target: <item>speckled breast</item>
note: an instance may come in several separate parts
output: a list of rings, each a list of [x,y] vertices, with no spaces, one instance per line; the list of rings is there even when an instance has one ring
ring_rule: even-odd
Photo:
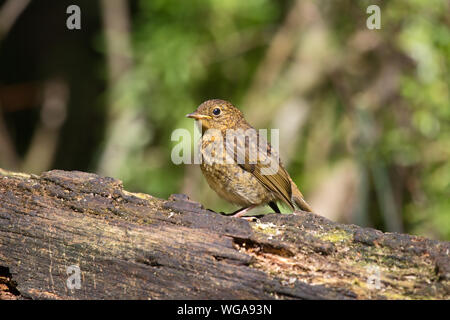
[[[273,193],[266,189],[257,178],[250,173],[241,168],[238,164],[231,159],[226,157],[222,141],[218,141],[217,136],[213,136],[206,134],[202,137],[200,149],[202,157],[201,169],[210,187],[221,197],[230,202],[243,206],[247,206],[257,204],[264,204],[275,199]]]

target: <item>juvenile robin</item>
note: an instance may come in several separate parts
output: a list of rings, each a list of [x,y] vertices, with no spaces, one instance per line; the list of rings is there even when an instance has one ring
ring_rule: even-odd
[[[276,151],[271,146],[244,118],[243,113],[229,102],[218,99],[213,99],[202,103],[195,112],[185,115],[188,117],[201,121],[202,136],[200,150],[202,158],[200,168],[210,187],[220,196],[229,202],[243,207],[234,212],[233,216],[240,217],[257,206],[268,205],[276,212],[281,213],[276,202],[281,202],[293,210],[298,209],[309,212],[313,211],[283,166]]]

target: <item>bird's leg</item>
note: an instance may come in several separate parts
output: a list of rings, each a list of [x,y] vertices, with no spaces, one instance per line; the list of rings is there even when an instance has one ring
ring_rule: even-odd
[[[246,213],[251,210],[253,209],[258,205],[250,205],[252,206],[242,208],[232,213],[230,216],[235,217],[241,217]]]
[[[267,204],[273,209],[275,213],[281,213],[276,203],[277,202],[272,201]]]

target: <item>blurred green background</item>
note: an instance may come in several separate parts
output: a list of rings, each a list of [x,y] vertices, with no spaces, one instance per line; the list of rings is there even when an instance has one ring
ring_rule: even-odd
[[[257,128],[280,128],[281,157],[292,177],[316,211],[332,220],[374,227],[386,231],[405,232],[450,241],[450,106],[449,99],[450,37],[450,2],[443,0],[411,0],[371,1],[333,0],[313,1],[241,0],[141,1],[109,0],[98,1],[0,0],[0,168],[35,173],[52,169],[79,170],[99,173],[121,179],[128,190],[166,198],[173,193],[185,193],[214,211],[233,211],[237,208],[222,201],[206,184],[197,165],[173,165],[170,151],[179,142],[170,140],[175,128],[195,129],[193,121],[184,117],[206,99],[217,98],[229,100],[243,110],[248,121]],[[381,30],[368,30],[366,7],[375,3],[381,7]],[[66,9],[73,3],[81,8],[81,30],[68,30]]]

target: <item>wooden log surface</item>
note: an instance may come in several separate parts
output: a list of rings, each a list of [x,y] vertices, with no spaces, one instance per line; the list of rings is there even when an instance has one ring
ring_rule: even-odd
[[[0,169],[0,299],[449,299],[450,277],[450,242],[441,242],[404,234],[384,233],[373,229],[335,223],[313,213],[299,212],[295,215],[269,214],[253,221],[229,217],[207,210],[184,195],[172,195],[167,201],[143,194],[134,194],[124,190],[120,181],[83,172],[49,171],[39,176],[8,172]],[[80,289],[69,287],[66,281],[73,273],[67,271],[71,265],[80,269]]]

